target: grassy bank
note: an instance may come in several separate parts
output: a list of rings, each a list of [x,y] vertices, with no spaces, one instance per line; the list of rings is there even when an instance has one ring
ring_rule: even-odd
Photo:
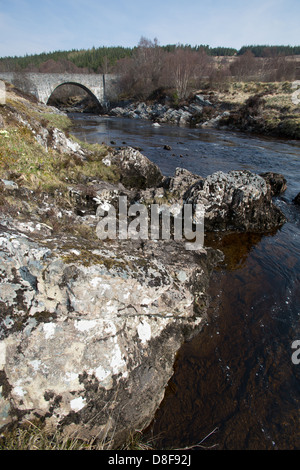
[[[111,443],[108,439],[100,440],[95,439],[90,441],[85,441],[69,436],[64,435],[60,430],[53,433],[46,432],[41,424],[28,421],[25,425],[3,432],[0,436],[0,450],[86,450],[112,450]],[[118,450],[152,450],[152,444],[144,441],[141,433],[138,432],[129,437],[127,443]]]
[[[0,178],[11,180],[21,186],[25,186],[35,191],[53,192],[57,190],[65,192],[70,184],[85,183],[97,179],[114,182],[120,179],[116,168],[106,166],[103,162],[103,158],[108,154],[109,148],[104,145],[80,143],[82,151],[81,155],[71,150],[59,148],[54,137],[54,129],[58,129],[64,132],[71,141],[76,140],[69,135],[72,124],[66,115],[60,114],[43,105],[31,101],[20,95],[12,86],[8,86],[6,105],[0,106],[0,114],[2,125],[0,129]]]
[[[211,99],[213,103],[218,111],[228,111],[229,115],[225,117],[220,121],[220,125],[228,126],[230,129],[256,133],[262,135],[295,139],[300,139],[300,105],[294,103],[292,99],[295,88],[293,88],[293,82],[273,82],[269,83],[261,82],[237,82],[235,83],[230,83],[222,89],[215,87],[210,90]]]

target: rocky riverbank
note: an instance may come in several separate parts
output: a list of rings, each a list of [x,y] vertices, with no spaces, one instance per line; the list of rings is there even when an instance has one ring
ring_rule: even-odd
[[[118,206],[119,196],[126,196],[128,204],[142,204],[148,208],[154,203],[165,207],[201,204],[205,211],[205,232],[252,231],[265,233],[276,229],[285,223],[285,217],[272,201],[273,195],[285,189],[284,177],[275,174],[256,175],[247,171],[226,173],[218,172],[205,178],[179,168],[173,177],[165,178],[159,168],[138,151],[131,148],[116,150],[103,146],[86,145],[76,141],[69,135],[67,116],[20,95],[18,90],[8,87],[6,105],[0,106],[1,125],[0,136],[0,253],[1,259],[0,296],[0,425],[2,432],[30,420],[41,422],[49,432],[58,429],[69,435],[88,440],[97,439],[111,447],[121,446],[132,432],[146,427],[151,421],[164,395],[165,388],[172,374],[175,356],[183,341],[200,331],[206,318],[209,299],[207,293],[212,269],[224,259],[221,251],[206,245],[194,251],[186,249],[184,240],[138,239],[98,239],[97,226],[101,217],[98,210]]]
[[[151,120],[156,125],[167,123],[183,126],[236,130],[263,135],[295,139],[300,139],[300,107],[292,99],[295,89],[290,81],[282,83],[236,83],[230,84],[221,91],[216,88],[203,90],[195,94],[187,100],[175,104],[167,95],[163,95],[159,101],[154,101],[122,103],[112,108],[109,113],[112,116]]]

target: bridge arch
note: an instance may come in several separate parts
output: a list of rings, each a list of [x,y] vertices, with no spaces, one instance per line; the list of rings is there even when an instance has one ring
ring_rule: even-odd
[[[51,87],[53,89],[48,91],[48,93],[50,92],[49,96],[45,99],[47,105],[51,99],[52,97],[53,99],[53,94],[59,89],[64,86],[70,86],[77,87],[85,91],[87,95],[91,98],[96,107],[99,111],[103,109],[103,105],[100,102],[96,95],[91,91],[89,87],[81,83],[80,83],[73,81],[66,81],[55,84]]]
[[[41,102],[46,104],[54,90],[59,86],[65,84],[74,84],[84,89],[89,93],[96,97],[99,103],[105,110],[110,101],[115,101],[119,92],[119,79],[118,75],[111,74],[53,73],[10,72],[0,72],[0,81],[1,79],[13,84],[17,82],[17,86],[23,91],[34,95]]]

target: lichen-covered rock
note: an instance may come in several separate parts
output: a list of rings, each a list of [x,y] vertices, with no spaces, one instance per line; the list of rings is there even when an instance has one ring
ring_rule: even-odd
[[[161,203],[168,206],[175,204],[183,209],[185,204],[192,204],[194,212],[193,223],[202,222],[197,220],[196,209],[198,204],[200,214],[204,213],[204,228],[205,232],[216,231],[241,231],[266,232],[277,228],[284,224],[286,219],[283,213],[272,201],[272,197],[285,190],[285,179],[279,175],[272,173],[268,173],[263,177],[248,171],[233,171],[226,173],[220,171],[206,177],[201,177],[181,168],[177,168],[174,176],[164,179],[160,188],[149,189],[139,193],[140,202],[149,204],[154,203]]]
[[[193,173],[183,168],[176,168],[174,176],[167,179],[164,183],[164,187],[165,187],[171,192],[178,196],[176,197],[182,198],[187,190],[192,187],[195,183],[205,179],[200,176]]]
[[[121,184],[128,188],[142,189],[159,186],[163,179],[163,175],[158,167],[139,151],[131,147],[128,147],[114,152],[104,158],[103,163],[109,166],[113,164],[119,167]]]
[[[226,174],[219,171],[196,183],[189,189],[185,195],[185,203],[195,204],[201,204],[205,212],[205,231],[223,231],[228,230],[262,232],[271,230],[280,226],[286,221],[285,217],[281,211],[273,203],[271,189],[264,178],[248,171],[232,171]]]
[[[148,426],[163,397],[165,388],[172,374],[175,355],[187,334],[197,331],[206,313],[206,295],[211,267],[220,259],[220,255],[209,249],[201,252],[187,252],[180,243],[130,242],[111,241],[105,245],[101,242],[93,248],[80,245],[80,239],[30,236],[2,224],[0,239],[1,270],[0,275],[1,340],[0,347],[0,427],[27,419],[42,419],[49,429],[59,427],[82,438],[102,437],[107,434],[115,443],[120,443],[133,431]]]
[[[52,148],[57,150],[62,153],[76,153],[76,156],[80,157],[84,159],[85,158],[85,154],[82,148],[79,143],[74,141],[74,140],[68,138],[65,133],[60,130],[56,128],[55,127],[52,131],[52,136],[51,134],[52,142]]]

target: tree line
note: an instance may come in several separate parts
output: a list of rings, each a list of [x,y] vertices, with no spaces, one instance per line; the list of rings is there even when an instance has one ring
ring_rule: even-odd
[[[119,59],[132,55],[132,48],[118,47],[101,47],[97,48],[94,47],[90,49],[80,50],[74,49],[70,51],[57,51],[45,53],[29,55],[27,54],[21,57],[6,57],[0,58],[0,71],[15,72],[23,71],[30,72],[48,72],[49,67],[54,72],[62,72],[103,73],[104,68],[113,67]]]
[[[94,47],[90,49],[73,49],[70,51],[62,51],[46,52],[39,54],[27,54],[24,56],[10,56],[0,58],[0,71],[24,71],[41,72],[47,69],[47,61],[54,67],[55,62],[61,65],[60,69],[64,68],[69,70],[80,71],[84,73],[89,72],[102,73],[114,67],[119,60],[125,58],[133,58],[141,44],[137,46],[133,47],[111,46],[113,47]],[[179,44],[168,44],[170,45],[159,46],[163,52],[173,53],[179,49],[188,52],[195,52],[204,53],[212,57],[221,57],[242,56],[246,51],[251,51],[254,56],[264,58],[300,55],[300,46],[281,46],[255,45],[243,46],[239,50],[229,47],[212,47],[203,44],[194,46]],[[158,47],[156,40],[154,41]]]
[[[260,57],[264,58],[271,57],[287,56],[300,55],[300,46],[289,46],[279,45],[275,46],[261,45],[252,45],[250,46],[243,46],[237,53],[238,56],[243,55],[245,52],[250,51],[254,54],[255,57]]]

